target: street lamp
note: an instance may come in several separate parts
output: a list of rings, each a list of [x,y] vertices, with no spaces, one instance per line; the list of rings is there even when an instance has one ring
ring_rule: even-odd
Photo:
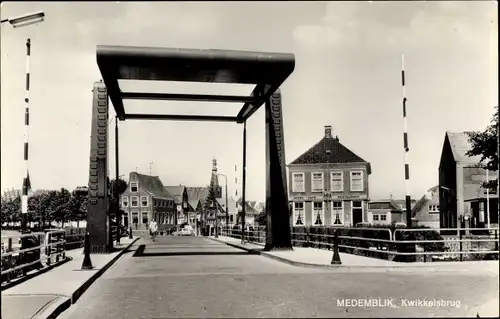
[[[30,71],[31,39],[29,37],[26,42],[27,51],[26,60],[26,77],[25,88],[26,94],[24,99],[25,105],[24,127],[25,126],[23,149],[24,149],[23,159],[25,166],[25,177],[23,178],[22,189],[22,201],[21,210],[22,214],[21,223],[21,232],[27,231],[26,230],[28,207],[28,191],[31,187],[28,168],[28,152],[29,146],[28,142],[29,122],[29,109]],[[14,28],[26,26],[44,21],[45,14],[41,11],[32,13],[12,18],[2,19],[0,22],[3,23],[9,22]],[[22,244],[22,248],[24,248],[24,244]]]

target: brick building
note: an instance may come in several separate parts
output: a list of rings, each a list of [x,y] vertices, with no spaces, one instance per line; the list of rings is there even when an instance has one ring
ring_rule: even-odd
[[[325,126],[324,137],[317,143],[288,165],[289,177],[289,200],[292,205],[292,225],[297,226],[305,225],[310,226],[353,226],[358,223],[367,221],[367,206],[369,199],[369,187],[368,178],[371,173],[371,164],[364,160],[341,144],[338,136],[333,137],[331,133],[331,126]]]
[[[176,225],[180,225],[189,222],[188,213],[189,213],[187,188],[181,184],[177,186],[165,186],[164,188],[167,193],[174,198],[174,209],[176,217],[174,221]]]
[[[479,165],[480,156],[469,157],[465,154],[470,148],[469,140],[466,132],[454,133],[450,132],[446,132],[442,150],[439,168],[439,190],[440,224],[440,228],[459,228],[483,225],[489,216],[474,216],[472,209],[470,200],[477,198],[482,189],[481,183],[486,181],[486,170]],[[498,223],[497,211],[490,210],[490,214],[489,218],[492,223]],[[497,172],[489,171],[489,179],[497,179]],[[493,207],[496,202],[493,202],[494,198],[490,198],[490,207]]]
[[[147,230],[149,222],[155,217],[161,229],[174,226],[174,198],[167,192],[166,192],[162,183],[158,176],[152,176],[140,174],[136,172],[129,173],[129,181],[127,190],[121,195],[121,207],[125,212],[122,221],[124,225],[130,225],[139,230]]]

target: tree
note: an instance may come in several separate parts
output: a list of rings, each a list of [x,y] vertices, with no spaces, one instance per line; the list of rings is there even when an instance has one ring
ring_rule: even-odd
[[[202,217],[203,222],[202,226],[204,232],[207,222],[207,213],[212,211],[215,209],[212,207],[216,205],[215,200],[216,202],[216,193],[215,188],[211,185],[208,189],[208,193],[206,198],[203,204],[203,219]],[[207,235],[209,234],[204,234]]]
[[[79,222],[86,219],[87,215],[88,195],[88,191],[83,191],[77,188],[73,191],[70,205],[72,212],[71,216],[71,220],[77,222],[77,228],[79,228]]]
[[[259,214],[256,219],[256,223],[257,222],[259,226],[266,226],[267,224],[267,212],[265,206],[263,206],[260,213]]]
[[[21,196],[19,191],[15,190],[9,190],[4,192],[1,199],[1,212],[2,222],[6,222],[8,224],[19,222],[21,218]]]
[[[117,183],[115,178],[109,181],[110,188],[109,207],[109,213],[111,217],[111,218],[115,218],[117,215],[116,206],[117,208],[117,203],[120,199],[122,194],[127,190],[128,186],[127,182],[123,179],[119,178]],[[117,186],[118,190],[118,198],[116,198],[115,190]],[[122,214],[124,213],[121,209],[118,214]]]
[[[56,205],[56,207],[54,213],[55,221],[60,222],[62,225],[63,228],[65,222],[69,221],[70,215],[71,214],[70,207],[71,194],[67,189],[63,188],[62,188],[57,192],[57,196],[55,201]]]
[[[497,106],[494,114],[491,120],[491,124],[482,132],[468,132],[469,141],[471,144],[471,149],[465,154],[468,156],[481,156],[480,164],[483,164],[485,169],[492,171],[498,171],[499,159],[498,149],[499,119],[499,107]],[[495,190],[498,184],[498,176],[497,179],[488,182],[484,182],[483,186],[492,190]]]

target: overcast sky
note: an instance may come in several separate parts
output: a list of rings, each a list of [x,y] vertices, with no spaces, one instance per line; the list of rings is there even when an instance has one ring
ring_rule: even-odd
[[[8,23],[1,27],[1,188],[20,188],[23,175],[23,148],[25,49],[25,37],[32,37],[31,81],[30,174],[33,187],[45,189],[65,187],[70,189],[88,183],[92,83],[100,79],[95,56],[96,44],[226,49],[295,53],[296,70],[282,87],[286,157],[288,164],[323,137],[325,125],[331,125],[340,142],[372,165],[369,188],[372,198],[404,197],[404,177],[400,72],[401,56],[404,52],[407,77],[408,121],[412,197],[419,197],[438,182],[437,170],[445,131],[483,130],[488,124],[498,100],[497,5],[494,1],[471,2],[215,2],[184,3],[177,2],[41,2],[2,2],[1,19],[41,10],[46,13],[46,21],[39,25],[13,29]],[[160,176],[165,185],[205,186],[210,182],[211,158],[218,158],[219,171],[230,176],[230,194],[234,193],[234,165],[242,165],[242,126],[237,124],[157,121],[120,122],[120,171],[127,174],[136,169],[147,174],[152,161],[152,174]],[[247,199],[265,200],[265,174],[264,111],[262,107],[248,122],[247,171]],[[133,113],[140,105],[148,112],[160,109],[164,113],[235,114],[239,106],[166,102],[138,102],[124,106]],[[191,85],[162,85],[154,89],[194,92]],[[114,177],[114,150],[111,148],[110,171]],[[229,93],[248,92],[248,88],[230,88]],[[206,93],[220,93],[220,87],[208,92],[205,86],[198,88]],[[110,142],[114,141],[114,130],[110,130]]]

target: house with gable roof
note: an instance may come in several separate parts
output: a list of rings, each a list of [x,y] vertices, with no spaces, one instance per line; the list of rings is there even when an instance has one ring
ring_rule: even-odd
[[[479,164],[481,156],[474,156],[470,157],[466,155],[467,151],[471,148],[467,132],[446,132],[442,149],[439,167],[439,190],[440,224],[440,228],[462,228],[466,227],[477,228],[482,228],[488,225],[498,225],[498,194],[489,194],[489,205],[486,205],[486,195],[482,187],[482,183],[488,179],[496,179],[499,172],[487,171]],[[489,208],[489,217],[486,212]]]
[[[439,184],[429,189],[420,199],[412,209],[412,220],[414,221],[414,225],[419,226],[424,226],[432,228],[439,228],[440,224],[440,216],[439,193]]]
[[[129,175],[128,189],[121,195],[121,208],[125,213],[123,217],[123,224],[132,226],[136,229],[141,230],[147,230],[149,222],[153,219],[156,219],[160,230],[166,229],[174,226],[174,199],[169,193],[165,191],[164,187],[159,177],[141,174],[136,172],[131,172]]]
[[[189,223],[193,226],[198,230],[201,225],[201,218],[205,201],[208,195],[209,191],[209,186],[205,187],[186,187],[186,189],[188,200],[188,215]]]
[[[185,223],[189,223],[189,219],[188,212],[189,211],[188,204],[188,195],[186,186],[182,185],[176,186],[165,186],[164,188],[167,193],[174,198],[174,203],[175,207],[174,208],[176,216],[175,221],[176,225],[180,225]]]
[[[297,226],[353,226],[361,222],[367,222],[367,207],[369,199],[369,187],[368,178],[371,173],[371,164],[366,161],[341,144],[338,136],[332,137],[331,126],[325,126],[324,137],[296,159],[287,165],[289,173],[289,198],[292,208],[292,225]]]

